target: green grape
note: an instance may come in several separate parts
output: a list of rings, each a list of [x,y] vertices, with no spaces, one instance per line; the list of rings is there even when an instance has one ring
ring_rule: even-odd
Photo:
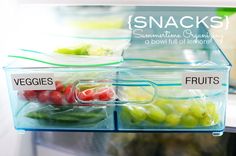
[[[132,117],[129,112],[129,110],[127,106],[124,106],[122,109],[121,114],[121,118],[123,122],[129,123],[130,122]]]
[[[190,108],[190,105],[188,104],[177,104],[179,105],[175,105],[175,110],[179,113],[183,115],[187,114]]]
[[[167,125],[171,126],[175,126],[179,124],[181,117],[180,115],[176,114],[170,114],[166,116],[166,120],[165,121]]]
[[[208,115],[206,116],[200,120],[200,124],[203,126],[210,126],[214,123],[213,122],[212,118]]]
[[[212,116],[214,123],[214,124],[218,124],[220,121],[220,117],[218,113],[214,113]]]
[[[157,106],[148,106],[147,108],[146,106],[147,112],[147,114],[149,118],[153,121],[157,122],[161,122],[165,120],[166,116],[166,114],[162,109]]]
[[[186,116],[182,116],[181,121],[181,125],[186,126],[184,127],[192,128],[196,126],[197,126],[198,122],[198,121],[194,116],[190,115],[184,115]]]
[[[209,116],[210,115],[212,119],[212,120],[214,123],[215,124],[219,123],[220,121],[219,112],[217,110],[216,104],[215,104],[212,102],[208,102],[206,105],[206,110]]]
[[[169,114],[173,112],[174,111],[174,107],[172,103],[171,104],[171,100],[161,99],[162,100],[157,100],[155,103],[155,105],[159,106],[166,114]]]
[[[165,104],[170,104],[170,100],[164,99],[157,99],[155,103],[155,105],[160,106],[167,105]]]
[[[194,105],[193,103],[189,110],[189,113],[195,117],[198,118],[202,118],[206,115],[206,111],[203,105],[199,103],[195,103]]]
[[[174,106],[170,104],[167,104],[165,105],[158,106],[167,114],[170,114],[174,112]]]
[[[129,113],[130,113],[132,117],[132,121],[135,123],[139,123],[145,120],[147,116],[146,114],[146,110],[142,107],[138,106],[129,106],[128,109],[129,109]]]
[[[217,109],[215,104],[211,102],[208,102],[206,105],[206,110],[208,114],[213,115],[216,113],[217,113]]]
[[[216,104],[213,103],[213,102],[209,102],[206,104],[206,108],[208,115],[210,115],[212,119],[212,120],[214,123],[215,124],[219,123],[220,121],[219,113],[218,113],[217,109]]]

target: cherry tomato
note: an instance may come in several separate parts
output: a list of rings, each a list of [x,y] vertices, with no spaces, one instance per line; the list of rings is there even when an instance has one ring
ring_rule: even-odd
[[[60,92],[64,92],[65,87],[64,86],[61,81],[55,81],[56,90]]]
[[[53,104],[58,105],[62,105],[63,100],[62,93],[58,91],[52,91],[50,94],[50,99]]]
[[[114,94],[114,93],[113,89],[109,88],[102,88],[98,90],[95,95],[96,99],[100,100],[101,101],[109,101],[113,98]]]
[[[27,90],[23,92],[23,96],[24,96],[26,100],[32,100],[36,99],[37,95],[37,92],[33,90]]]
[[[50,100],[50,91],[41,91],[39,92],[37,97],[39,102],[42,103],[48,103]]]
[[[35,90],[38,95],[40,93],[45,91],[47,90]]]
[[[85,90],[79,93],[78,96],[80,100],[85,101],[89,101],[94,100],[94,90],[92,89],[89,89]]]
[[[65,98],[68,103],[74,103],[75,101],[75,94],[78,94],[78,90],[76,88],[74,92],[73,91],[73,86],[70,84],[66,86],[68,87],[65,88],[65,93],[64,91]]]

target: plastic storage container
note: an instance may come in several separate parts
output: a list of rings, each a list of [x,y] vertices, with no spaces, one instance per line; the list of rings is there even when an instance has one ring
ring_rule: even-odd
[[[98,6],[72,6],[68,7],[59,7],[55,10],[58,16],[58,21],[62,24],[68,27],[71,27],[79,29],[87,29],[91,30],[96,29],[118,29],[127,27],[126,21],[127,21],[129,15],[134,12],[135,8],[136,7],[128,7],[108,6],[102,6],[104,7]]]
[[[228,80],[230,64],[223,54],[216,45],[212,45],[213,48],[197,50],[192,49],[177,51],[183,55],[177,55],[176,50],[164,51],[161,60],[142,59],[138,57],[134,58],[125,58],[122,65],[115,66],[79,67],[73,66],[61,67],[20,59],[9,65],[4,68],[7,74],[9,91],[12,107],[13,116],[16,129],[21,130],[62,130],[91,131],[162,131],[195,132],[213,132],[216,136],[223,132],[225,124],[225,110],[227,102]],[[162,53],[163,49],[156,49],[156,53]],[[131,47],[127,52],[135,54]],[[143,53],[148,54],[149,49]],[[31,63],[31,67],[27,66]]]
[[[97,93],[96,100],[101,96],[98,94],[103,92],[112,94],[108,97],[113,100],[115,98],[114,87],[103,83],[99,84],[81,84],[78,82],[88,80],[90,81],[95,80],[105,80],[114,78],[116,73],[112,73],[106,69],[103,70],[94,68],[60,68],[56,67],[42,66],[39,69],[37,63],[27,60],[28,61],[23,60],[21,63],[25,64],[18,69],[19,65],[15,61],[14,65],[18,65],[17,69],[13,67],[11,71],[7,75],[11,77],[15,74],[16,78],[13,78],[13,83],[17,85],[28,86],[28,87],[44,85],[44,87],[35,89],[24,89],[14,90],[10,84],[12,91],[8,92],[12,101],[12,108],[16,129],[23,130],[97,130],[114,130],[114,119],[113,114],[115,107],[113,106],[86,104],[77,105],[79,96],[83,100],[95,99],[91,95],[92,91]],[[33,63],[36,66],[32,68],[23,67],[29,63]],[[101,101],[107,101],[106,97],[102,96]],[[24,68],[26,70],[20,70],[20,68]],[[51,84],[54,88],[49,88]]]
[[[129,99],[130,102],[119,107],[118,112],[119,126],[120,130],[129,131],[133,130],[142,131],[223,131],[224,127],[225,113],[225,107],[227,102],[228,76],[224,77],[220,89],[194,88],[184,88],[183,75],[187,74],[189,77],[194,78],[198,75],[203,75],[207,77],[213,73],[223,73],[223,75],[227,75],[228,70],[204,69],[194,67],[195,70],[189,68],[182,69],[170,68],[168,69],[165,67],[157,69],[153,68],[147,68],[140,71],[135,70],[127,72],[121,72],[119,76],[127,80],[133,81],[138,79],[143,81],[143,85],[130,87],[123,86],[119,89],[121,96],[125,99]],[[193,74],[193,77],[189,76]]]
[[[96,59],[90,59],[93,63],[85,64],[85,57],[79,59],[74,56],[70,58],[62,57],[59,58],[48,55],[47,50],[38,51],[34,51],[36,46],[46,46],[51,44],[36,44],[29,50],[24,50],[24,54],[27,53],[30,57],[21,56],[22,52],[9,56],[17,59],[4,68],[6,72],[15,126],[19,130],[46,130],[79,131],[145,132],[213,132],[214,135],[220,135],[224,131],[228,88],[229,71],[231,65],[223,53],[218,47],[206,29],[199,25],[199,28],[186,29],[182,28],[177,29],[171,26],[167,28],[147,27],[141,29],[133,29],[131,43],[131,47],[125,50],[120,57],[123,61],[116,63],[104,63],[103,56]],[[131,29],[140,26],[135,19],[141,14],[144,16],[163,15],[164,10],[160,12],[149,11],[147,7],[146,11],[136,12],[138,16],[134,15],[129,24]],[[188,44],[183,43],[184,40],[178,36],[184,33],[192,33],[197,36],[184,36],[185,40]],[[175,19],[178,19],[183,16],[184,12],[178,12],[177,8]],[[176,36],[163,35],[167,30]],[[36,57],[32,58],[33,54],[43,56],[43,58]],[[107,40],[112,43],[114,40],[109,37]],[[131,38],[125,38],[125,43]],[[167,12],[172,16],[174,12]],[[101,40],[94,40],[95,43]],[[169,39],[174,39],[166,43]],[[100,63],[95,62],[102,60]],[[164,41],[162,45],[160,41]],[[115,46],[120,45],[115,43]]]
[[[125,62],[122,66],[129,66],[130,70],[120,71],[118,75],[118,79],[123,79],[132,83],[126,86],[120,86],[117,88],[120,99],[130,101],[117,108],[119,130],[124,131],[161,131],[168,132],[172,131],[185,132],[191,131],[200,132],[207,132],[212,131],[214,135],[220,135],[224,128],[225,122],[225,114],[227,101],[228,89],[229,72],[231,64],[212,39],[210,43],[204,44],[186,44],[183,46],[178,45],[170,46],[150,46],[143,48],[138,45],[130,47],[129,52],[125,53]],[[205,34],[207,30],[202,27],[198,33]],[[139,81],[140,85],[132,85],[133,82]],[[212,82],[219,78],[221,82]]]
[[[38,60],[48,62],[53,59],[58,64],[62,64],[66,61],[71,63],[70,64],[77,62],[76,64],[85,65],[110,64],[117,63],[123,61],[123,51],[129,47],[131,38],[131,31],[123,29],[104,30],[98,31],[82,31],[74,29],[67,29],[61,28],[55,28],[54,32],[46,33],[33,33],[21,35],[16,39],[17,41],[15,47],[25,52],[17,52],[10,55],[17,57],[24,57],[30,59]],[[64,60],[60,63],[58,61],[58,60]],[[45,57],[50,57],[46,59]]]

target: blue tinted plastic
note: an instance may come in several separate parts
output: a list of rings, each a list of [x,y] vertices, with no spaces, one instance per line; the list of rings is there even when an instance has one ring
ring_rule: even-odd
[[[183,89],[181,86],[181,74],[186,71],[191,72],[221,72],[225,75],[228,75],[228,69],[199,69],[195,70],[168,68],[148,68],[126,68],[115,66],[117,67],[71,68],[62,67],[30,68],[6,68],[13,115],[16,129],[35,130],[92,131],[186,131],[204,131],[215,132],[224,130],[225,118],[225,107],[227,102],[228,76],[223,77],[221,89],[216,90],[198,89],[199,90]],[[31,100],[27,99],[24,94],[25,92],[13,90],[12,83],[10,79],[11,75],[16,74],[29,73],[54,73],[55,80],[62,82],[65,87],[72,83],[74,88],[79,88],[81,92],[88,90],[92,90],[97,94],[101,90],[106,89],[113,94],[108,101],[98,98],[90,102],[85,100],[78,94],[72,94],[77,100],[72,103],[66,102],[59,106],[51,102],[47,103],[40,102],[37,97]],[[186,117],[191,119],[184,121],[188,123],[182,123]],[[163,118],[156,121],[152,118]],[[163,116],[157,116],[160,111]],[[156,112],[149,112],[156,109]],[[195,119],[194,115],[200,118]],[[36,92],[37,96],[41,93]],[[194,123],[190,122],[192,118]]]

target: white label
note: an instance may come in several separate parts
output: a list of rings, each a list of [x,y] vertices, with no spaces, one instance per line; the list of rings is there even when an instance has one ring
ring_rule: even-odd
[[[14,91],[15,90],[54,90],[56,89],[54,79],[54,74],[52,73],[32,73],[30,74],[13,74],[11,75],[11,79]]]
[[[187,73],[183,73],[182,80],[182,87],[186,89],[220,89],[222,86],[222,81],[223,75],[222,73],[218,73],[202,72],[185,72]]]

